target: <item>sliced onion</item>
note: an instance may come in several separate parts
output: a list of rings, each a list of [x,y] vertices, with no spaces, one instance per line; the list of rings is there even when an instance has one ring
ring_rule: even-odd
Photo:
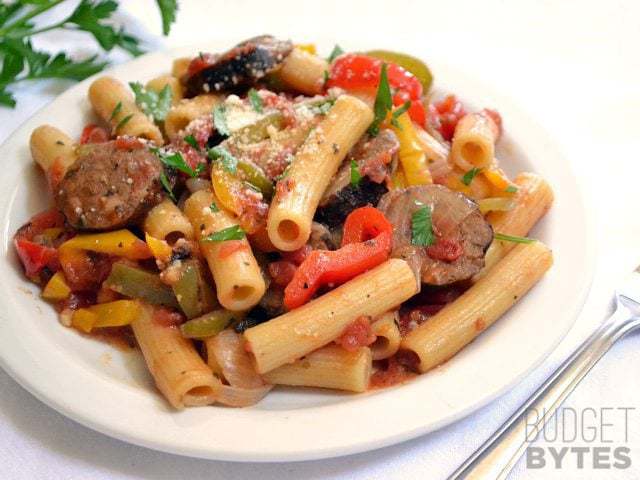
[[[478,203],[481,213],[485,214],[491,211],[509,211],[515,207],[515,202],[511,198],[505,197],[492,197],[479,200]]]
[[[264,398],[269,391],[273,388],[273,385],[264,385],[258,388],[240,388],[226,385],[222,385],[216,400],[220,403],[229,406],[238,407],[242,407],[254,405]]]

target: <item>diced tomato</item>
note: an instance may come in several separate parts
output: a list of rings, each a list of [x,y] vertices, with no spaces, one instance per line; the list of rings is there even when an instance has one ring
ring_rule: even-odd
[[[411,378],[415,375],[406,368],[399,360],[396,356],[389,358],[386,362],[386,368],[375,371],[371,377],[370,384],[372,388],[383,388],[397,385]]]
[[[281,287],[286,287],[290,283],[294,276],[297,268],[295,264],[289,261],[285,260],[278,261],[269,263],[268,268],[269,273],[273,280],[275,284]]]
[[[14,245],[25,270],[26,275],[32,280],[37,281],[40,274],[46,267],[52,274],[60,268],[58,257],[57,244],[42,235],[45,230],[52,228],[62,228],[64,225],[64,216],[57,209],[52,209],[36,215],[26,224],[17,231],[14,238]],[[61,236],[60,241],[63,241],[66,236]]]
[[[82,132],[80,140],[80,144],[84,144],[103,143],[109,141],[109,132],[105,129],[101,127],[94,124],[89,124],[84,127]]]
[[[375,342],[376,336],[372,331],[369,317],[365,316],[360,316],[353,322],[347,326],[341,336],[336,339],[335,343],[339,345],[346,350],[352,352],[357,350],[361,347],[370,345]]]
[[[448,262],[452,262],[458,259],[463,253],[463,248],[459,241],[444,238],[446,239],[438,239],[436,243],[426,248],[428,256],[436,260],[442,260]]]
[[[339,87],[345,90],[365,93],[371,95],[375,95],[379,84],[382,64],[387,62],[387,74],[389,85],[394,93],[393,100],[394,105],[399,106],[409,100],[413,101],[408,112],[413,121],[423,126],[425,125],[426,115],[421,99],[423,91],[422,84],[413,74],[396,64],[361,54],[345,54],[335,60],[331,67],[327,88]]]
[[[201,53],[192,60],[188,67],[187,76],[191,77],[210,65],[214,63],[217,57],[216,55],[209,53]]]
[[[304,246],[296,250],[289,252],[283,252],[282,255],[283,258],[288,261],[291,262],[297,266],[301,265],[312,250],[312,246],[305,244]]]
[[[434,103],[432,109],[430,106],[430,119],[433,127],[437,129],[445,140],[450,141],[453,137],[458,121],[467,113],[461,102],[453,95],[447,95],[442,101]]]
[[[136,137],[128,136],[119,136],[115,142],[115,147],[120,150],[135,150],[139,149],[144,148],[144,144]]]

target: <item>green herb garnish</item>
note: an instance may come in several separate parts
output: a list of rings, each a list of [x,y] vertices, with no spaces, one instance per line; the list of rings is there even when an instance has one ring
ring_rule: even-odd
[[[118,114],[119,114],[122,109],[122,103],[123,102],[119,101],[118,102],[111,113],[110,117],[109,118],[109,122],[113,121]]]
[[[359,170],[357,162],[353,159],[351,159],[350,162],[350,182],[353,187],[354,187],[358,186],[362,178],[362,176]]]
[[[344,53],[344,51],[340,46],[336,44],[334,47],[327,60],[329,64],[330,63],[334,63],[333,62],[336,58]]]
[[[401,106],[394,111],[392,112],[391,119],[391,124],[397,128],[401,130],[403,130],[402,129],[398,121],[398,117],[407,111],[411,106],[411,102],[412,101],[408,100]]]
[[[174,194],[169,181],[164,171],[163,170],[160,174],[160,181],[163,187],[168,194],[171,199],[174,203],[176,202],[176,198]]]
[[[517,186],[511,185],[505,189],[505,192],[510,193],[516,193],[518,190]]]
[[[246,235],[243,229],[238,225],[234,225],[232,226],[215,232],[207,236],[202,238],[202,241],[211,242],[218,242],[230,240],[239,240],[244,239]]]
[[[310,109],[314,114],[321,115],[326,115],[335,103],[335,99],[326,99],[311,106]]]
[[[462,183],[467,186],[469,186],[472,182],[475,177],[480,173],[482,169],[480,168],[475,167],[465,173],[461,178]]]
[[[205,168],[205,163],[199,163],[195,169],[192,169],[186,162],[180,152],[166,153],[157,148],[152,148],[151,151],[156,154],[163,164],[168,167],[182,172],[193,178],[197,177]]]
[[[185,136],[183,140],[189,145],[198,151],[200,151],[200,146],[194,136],[190,134],[190,135]]]
[[[166,117],[171,105],[173,93],[169,85],[165,85],[162,90],[158,93],[152,90],[148,90],[140,82],[130,82],[129,84],[135,95],[135,103],[141,108],[145,114],[149,116],[155,121],[163,121]]]
[[[392,110],[392,97],[387,75],[387,67],[386,63],[383,63],[381,68],[379,84],[374,105],[374,120],[368,130],[369,133],[374,136],[378,134],[380,125],[386,118],[387,113]]]
[[[432,224],[431,209],[429,206],[422,206],[412,213],[412,237],[411,244],[418,246],[431,246],[434,242],[434,237]]]
[[[162,23],[163,27],[163,34],[168,35],[170,31],[171,24],[175,22],[176,18],[176,13],[178,9],[177,0],[156,0],[158,6],[161,14]]]
[[[326,69],[323,73],[323,85],[327,86],[326,85],[330,78],[329,72]]]
[[[220,161],[224,170],[230,173],[236,173],[238,160],[226,149],[220,146],[216,146],[208,150],[208,157],[213,161]]]
[[[215,213],[215,212],[219,212],[219,208],[218,207],[215,203],[211,203],[210,208],[211,211]]]
[[[498,233],[494,233],[494,239],[502,241],[517,243],[522,243],[527,244],[535,242],[535,240],[527,237],[516,236]]]
[[[248,92],[248,97],[253,108],[257,113],[263,113],[263,103],[262,99],[254,88],[251,88]]]
[[[126,116],[119,121],[114,130],[116,132],[126,125],[131,119],[133,116],[133,114],[130,114]]]
[[[227,125],[226,116],[226,106],[223,104],[217,104],[213,109],[213,117],[214,125],[218,133],[225,136],[230,136],[230,132]]]

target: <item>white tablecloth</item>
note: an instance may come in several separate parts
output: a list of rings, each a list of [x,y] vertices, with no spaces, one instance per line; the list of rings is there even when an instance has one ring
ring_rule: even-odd
[[[444,478],[508,417],[606,315],[616,279],[640,261],[640,220],[637,197],[640,181],[640,3],[633,1],[544,1],[508,2],[496,0],[450,2],[366,1],[282,2],[181,0],[179,20],[168,40],[153,37],[159,30],[159,18],[151,0],[122,1],[124,9],[118,18],[132,30],[147,38],[151,48],[184,45],[209,38],[236,39],[267,32],[311,42],[315,34],[331,36],[348,48],[350,38],[363,38],[379,48],[391,43],[418,42],[508,93],[557,136],[575,167],[576,181],[584,188],[597,228],[598,257],[594,284],[584,310],[572,331],[546,362],[512,391],[470,417],[428,436],[377,451],[331,460],[283,464],[239,464],[183,458],[132,446],[84,428],[40,403],[0,370],[0,477],[11,479],[205,479],[209,478],[277,480],[334,478],[379,479]],[[576,442],[536,442],[546,452],[547,465],[542,469],[528,469],[522,460],[512,474],[513,479],[581,479],[640,478],[640,337],[632,334],[613,348],[566,403],[565,419],[584,417]],[[20,123],[70,85],[65,82],[46,82],[35,85],[20,85],[17,110],[0,109],[0,140],[4,140]],[[630,447],[631,468],[593,469],[593,446]],[[53,34],[36,39],[41,48],[65,48],[80,55],[89,52],[92,45],[81,36]],[[592,447],[585,456],[583,468],[578,467],[576,454],[569,451],[559,470],[553,467],[549,447],[585,446]],[[634,408],[625,422],[620,408]],[[126,55],[113,54],[114,62],[126,60]],[[575,434],[573,427],[565,427],[565,433]],[[594,443],[586,443],[593,434],[597,437]]]

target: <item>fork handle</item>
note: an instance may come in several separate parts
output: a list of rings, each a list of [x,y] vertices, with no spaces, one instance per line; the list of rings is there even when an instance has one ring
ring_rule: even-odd
[[[449,480],[484,480],[489,479],[504,480],[516,464],[528,446],[543,429],[546,423],[583,378],[612,345],[632,328],[630,321],[633,317],[631,310],[625,306],[624,302],[617,302],[616,312],[606,321],[580,346],[559,367],[517,411],[464,463],[450,475]]]

